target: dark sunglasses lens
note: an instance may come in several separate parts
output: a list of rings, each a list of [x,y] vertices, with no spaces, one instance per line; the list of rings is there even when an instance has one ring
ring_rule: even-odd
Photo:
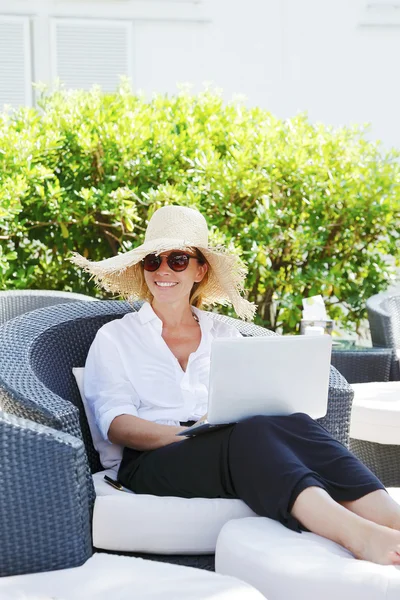
[[[178,272],[180,271],[184,271],[187,267],[189,263],[190,258],[188,255],[184,254],[175,254],[173,253],[168,257],[167,262],[170,268],[174,271]]]
[[[145,270],[148,271],[156,271],[159,267],[161,263],[161,258],[158,256],[154,254],[150,254],[145,257],[143,261],[143,265]]]

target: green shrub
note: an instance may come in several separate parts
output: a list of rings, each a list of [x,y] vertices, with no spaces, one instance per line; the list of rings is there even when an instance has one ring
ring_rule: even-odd
[[[311,124],[304,114],[284,121],[259,108],[248,109],[239,103],[224,104],[220,95],[207,91],[195,96],[183,92],[174,97],[156,96],[150,101],[132,94],[124,82],[118,94],[108,95],[95,88],[91,92],[59,90],[41,97],[39,110],[25,108],[0,117],[0,288],[54,288],[94,294],[93,284],[64,258],[74,249],[95,261],[141,244],[148,216],[164,203],[179,203],[200,208],[214,229],[213,241],[236,246],[249,266],[248,297],[259,305],[257,322],[287,332],[294,331],[300,319],[302,297],[323,294],[331,317],[349,329],[355,329],[363,316],[366,298],[387,287],[399,258],[399,233],[400,215],[398,154],[383,151],[378,144],[367,141],[362,128],[335,128]]]

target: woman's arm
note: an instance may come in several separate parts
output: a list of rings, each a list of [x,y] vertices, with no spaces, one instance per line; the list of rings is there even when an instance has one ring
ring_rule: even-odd
[[[175,442],[183,441],[185,438],[181,436],[176,436],[177,433],[188,428],[185,427],[164,425],[151,422],[142,418],[127,414],[123,414],[114,418],[110,425],[108,432],[108,438],[112,443],[142,451],[157,449]]]

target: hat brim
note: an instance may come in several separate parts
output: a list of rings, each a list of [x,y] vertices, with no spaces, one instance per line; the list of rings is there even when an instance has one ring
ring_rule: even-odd
[[[181,239],[163,238],[146,242],[134,249],[97,262],[91,261],[75,252],[69,260],[92,275],[97,285],[108,291],[119,295],[130,300],[140,299],[140,290],[138,284],[137,270],[142,268],[140,263],[145,256],[152,253],[159,254],[166,251],[175,250],[181,250],[190,251],[194,246]],[[247,270],[239,256],[227,252],[224,247],[206,247],[196,246],[202,253],[210,265],[209,277],[204,290],[204,302],[209,305],[218,304],[232,304],[238,316],[247,320],[252,320],[256,309],[255,305],[242,297]]]

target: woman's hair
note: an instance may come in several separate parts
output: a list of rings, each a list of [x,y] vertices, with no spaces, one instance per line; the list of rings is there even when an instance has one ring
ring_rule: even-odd
[[[208,268],[201,282],[195,283],[193,285],[189,299],[191,305],[197,308],[202,308],[204,297],[203,291],[209,279],[209,271],[211,267],[201,251],[196,248],[191,249],[195,254],[197,259],[200,264],[207,264]],[[150,291],[145,281],[143,264],[141,262],[134,266],[136,273],[136,279],[139,289],[138,295],[140,299],[150,302],[153,300],[153,296]]]
[[[195,253],[198,261],[201,265],[207,264],[208,268],[203,278],[200,282],[194,284],[192,288],[189,300],[190,304],[195,307],[200,309],[203,304],[204,296],[203,292],[204,288],[207,284],[209,278],[209,274],[211,267],[201,251],[196,248],[194,248]]]

